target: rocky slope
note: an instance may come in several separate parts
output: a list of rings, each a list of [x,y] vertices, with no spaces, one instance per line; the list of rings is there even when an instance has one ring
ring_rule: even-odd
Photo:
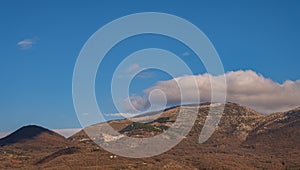
[[[227,103],[218,127],[209,140],[202,144],[198,144],[198,139],[208,114],[210,107],[217,108],[221,105],[205,103],[207,104],[183,106],[185,109],[192,108],[197,108],[199,113],[194,126],[188,136],[179,144],[176,147],[165,153],[151,159],[158,159],[165,164],[164,159],[177,161],[178,166],[187,166],[191,168],[234,169],[238,167],[238,169],[279,169],[300,168],[300,148],[299,150],[300,137],[299,127],[300,115],[299,108],[283,113],[276,113],[266,116],[246,107],[233,103]],[[179,111],[180,107],[173,107],[162,112],[155,120],[145,123],[139,123],[144,121],[139,117],[138,122],[133,122],[126,120],[111,121],[109,124],[124,135],[138,138],[145,137],[154,136],[161,133],[170,126],[175,121]],[[87,139],[81,143],[93,143],[85,134],[83,130],[70,138],[70,140]],[[117,137],[109,136],[101,136],[107,142],[115,142],[121,138],[121,136]],[[96,129],[101,129],[101,123],[92,127]],[[147,164],[150,169],[151,165]]]

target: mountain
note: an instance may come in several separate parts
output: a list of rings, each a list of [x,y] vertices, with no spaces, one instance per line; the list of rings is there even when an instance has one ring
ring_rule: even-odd
[[[46,156],[58,150],[68,148],[74,145],[64,137],[52,131],[42,127],[34,125],[28,125],[30,126],[25,126],[17,130],[11,134],[1,139],[0,140],[0,169],[24,168],[29,164],[33,164],[37,161]]]
[[[108,122],[112,127],[124,135],[134,137],[145,137],[154,136],[161,133],[170,126],[177,118],[180,108],[189,109],[194,108],[198,108],[198,116],[193,128],[184,140],[171,150],[158,156],[141,160],[147,160],[147,169],[162,167],[170,162],[176,162],[176,168],[182,167],[182,169],[204,168],[209,169],[279,169],[300,168],[300,155],[299,138],[300,134],[298,124],[300,120],[298,109],[292,111],[281,113],[275,113],[267,116],[259,113],[251,109],[235,103],[227,103],[217,129],[209,139],[203,144],[198,144],[199,135],[203,127],[210,108],[216,109],[223,105],[206,103],[204,104],[173,107],[160,112],[160,116],[151,114],[143,117],[141,116],[131,119],[138,122],[132,122],[127,119],[119,120],[115,120]],[[98,147],[87,136],[83,130],[68,139],[75,140],[91,148]],[[118,142],[119,137],[104,135],[99,138],[107,142]],[[100,130],[104,124],[98,124],[87,128],[90,132]],[[257,133],[265,124],[267,124],[270,133]],[[132,161],[129,158],[125,164],[134,164],[138,161]],[[285,132],[293,132],[288,135],[287,133],[283,139],[281,137]],[[122,168],[130,168],[125,166],[118,165]],[[148,120],[153,118],[154,115],[155,119],[151,121]],[[100,152],[107,152],[100,149]],[[271,133],[275,135],[270,136]]]
[[[39,135],[44,134],[49,138],[53,138],[56,142],[45,143],[51,150],[41,150],[42,154],[31,150],[31,156],[37,154],[39,159],[27,158],[27,162],[24,161],[18,166],[27,169],[117,169],[223,169],[300,169],[300,107],[286,112],[265,115],[261,114],[249,108],[233,103],[220,104],[204,103],[205,104],[178,106],[174,107],[158,112],[153,112],[130,119],[114,120],[107,122],[116,130],[123,134],[119,136],[112,136],[108,134],[99,135],[97,132],[103,128],[103,123],[93,125],[86,128],[89,132],[95,132],[92,138],[105,141],[107,144],[120,141],[125,135],[137,138],[148,137],[157,135],[172,126],[178,116],[180,108],[187,114],[192,110],[198,110],[197,118],[193,127],[189,133],[180,143],[170,150],[162,154],[153,157],[140,159],[134,159],[116,156],[104,150],[97,145],[86,135],[85,131],[81,131],[66,139],[47,130],[32,136],[22,131],[16,131],[13,135],[8,138],[0,140],[7,145],[0,147],[0,151],[7,147],[15,146],[19,145],[22,149],[24,155],[28,154],[27,147],[23,143],[42,143]],[[209,109],[217,109],[224,106],[224,111],[217,128],[209,139],[200,145],[198,141],[200,134],[208,115]],[[11,169],[17,167],[7,162],[0,157],[0,169]],[[14,161],[22,160],[21,158],[15,157]],[[6,163],[6,166],[2,166],[2,162]],[[13,139],[18,138],[17,142]]]
[[[140,116],[129,119],[131,120],[126,119],[109,121],[108,124],[121,133],[128,136],[139,137],[145,137],[154,136],[161,133],[165,130],[169,128],[175,121],[181,108],[187,111],[190,109],[194,109],[198,110],[198,116],[190,133],[189,132],[189,136],[198,137],[203,127],[209,111],[210,107],[215,108],[224,107],[224,112],[222,116],[219,124],[215,132],[209,140],[204,144],[217,144],[237,142],[240,143],[244,141],[247,137],[250,132],[258,125],[260,119],[264,118],[265,116],[253,110],[234,103],[227,103],[226,105],[205,103],[206,104],[179,106],[173,107],[157,113],[156,115],[148,116]],[[69,138],[71,140],[79,140],[84,141],[86,144],[89,138],[85,133],[83,129]],[[95,129],[95,131],[99,130],[104,125],[101,123],[86,128],[85,130],[91,130]]]
[[[25,126],[17,130],[11,134],[1,139],[0,140],[0,146],[10,145],[20,143],[30,143],[34,140],[35,141],[37,141],[44,140],[40,142],[44,142],[49,143],[49,138],[50,140],[51,141],[56,140],[60,143],[61,140],[64,140],[64,137],[56,133],[45,128],[34,125],[28,125],[30,126]]]

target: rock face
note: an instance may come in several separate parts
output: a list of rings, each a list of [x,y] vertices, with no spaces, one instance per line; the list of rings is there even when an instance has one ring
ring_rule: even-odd
[[[216,130],[213,135],[206,143],[217,144],[233,145],[235,146],[240,144],[245,141],[250,132],[259,124],[258,120],[259,120],[265,116],[253,110],[234,103],[229,103],[225,105],[223,114]],[[200,108],[200,113],[207,113],[209,108],[203,109]],[[206,116],[201,116],[200,119],[202,123],[206,118]],[[200,133],[200,130],[198,126],[198,133]]]
[[[108,122],[120,135],[100,134],[96,133],[103,128],[103,124],[97,124],[86,128],[90,132],[95,132],[91,139],[86,135],[84,131],[79,132],[68,139],[67,144],[65,138],[56,137],[55,133],[53,137],[57,139],[53,146],[59,145],[53,152],[45,154],[35,161],[30,161],[27,164],[23,162],[20,166],[31,169],[74,169],[89,168],[93,169],[97,168],[102,169],[168,169],[172,168],[177,169],[300,169],[300,108],[295,109],[287,112],[270,114],[266,116],[246,107],[233,103],[227,103],[226,105],[205,103],[206,104],[173,107],[160,112],[143,115],[131,119],[115,120]],[[136,138],[143,138],[157,135],[162,133],[175,123],[179,112],[182,108],[188,115],[188,111],[192,109],[198,111],[198,115],[193,127],[190,132],[177,146],[166,152],[160,155],[149,158],[137,159],[132,159],[116,156],[104,150],[95,144],[92,140],[102,140],[107,144],[120,141],[123,137],[128,136]],[[199,144],[199,135],[208,116],[209,109],[217,109],[224,106],[224,111],[217,128],[212,135],[206,142]],[[16,145],[23,142],[12,140],[23,131],[18,131],[14,135],[0,141],[11,144],[1,147],[0,149]],[[22,141],[30,141],[26,139],[27,133]],[[39,139],[38,135],[34,135],[35,140]],[[8,167],[14,167],[6,161]],[[68,144],[65,149],[60,146]],[[52,135],[47,130],[48,137]],[[0,162],[0,169],[6,169],[2,167]],[[35,143],[31,139],[31,143]],[[20,160],[16,158],[15,161]]]

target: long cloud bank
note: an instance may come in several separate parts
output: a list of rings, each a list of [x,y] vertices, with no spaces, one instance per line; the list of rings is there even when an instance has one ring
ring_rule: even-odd
[[[285,111],[300,106],[300,80],[294,81],[287,80],[282,85],[251,70],[245,71],[241,70],[239,71],[235,71],[227,72],[225,75],[227,83],[227,101],[234,102],[244,105],[266,114],[276,112]],[[210,101],[211,95],[211,81],[213,81],[216,88],[214,88],[214,92],[216,92],[223,87],[222,80],[223,76],[214,76],[207,74],[192,76],[185,76],[179,77],[166,81],[160,81],[154,86],[144,90],[144,96],[139,96],[135,94],[124,100],[123,106],[130,112],[130,106],[127,106],[130,100],[132,105],[139,110],[142,110],[148,107],[150,103],[148,99],[150,94],[153,90],[158,90],[162,91],[167,99],[168,105],[176,105],[181,103],[181,94],[177,84],[178,79],[183,84],[182,93],[188,94],[190,103],[194,103],[194,101],[197,97],[197,93],[195,93],[193,88],[189,88],[189,84],[196,79],[198,88],[200,92],[201,103],[202,102]],[[155,97],[155,94],[162,95],[157,93],[151,94],[151,102],[160,102],[154,99],[160,99],[160,96]]]

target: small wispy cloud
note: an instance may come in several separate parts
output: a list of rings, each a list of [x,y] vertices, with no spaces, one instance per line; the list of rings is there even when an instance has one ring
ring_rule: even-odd
[[[142,72],[138,74],[137,77],[139,78],[146,79],[154,77],[154,73],[152,72]]]
[[[187,51],[183,53],[182,52],[182,56],[189,56],[191,54]]]
[[[4,137],[5,137],[11,133],[9,132],[0,132],[0,139]]]
[[[112,113],[110,114],[105,114],[106,116],[111,117],[123,117],[130,118],[138,115],[139,114],[127,113]]]
[[[120,78],[133,78],[134,74],[137,78],[145,79],[149,79],[148,78],[154,77],[154,73],[147,70],[144,70],[146,69],[139,64],[135,63],[130,65],[129,66],[124,69],[125,68],[121,69],[125,71],[120,71],[117,77]]]
[[[141,70],[145,69],[140,65],[136,63],[135,63],[131,65],[127,68],[127,71],[129,75],[130,75],[135,72]],[[139,78],[145,79],[150,78],[154,76],[154,73],[153,72],[145,71],[141,71],[143,72],[139,72],[136,76]]]
[[[142,69],[142,68],[139,64],[135,63],[131,65],[130,65],[127,70],[129,73],[130,73],[137,70]]]
[[[87,113],[82,113],[83,116],[89,116],[91,114]]]
[[[19,48],[23,50],[30,49],[32,48],[34,44],[36,44],[38,39],[36,37],[29,39],[25,39],[21,41],[18,42],[17,45]]]
[[[52,129],[53,131],[62,135],[65,137],[69,137],[73,135],[83,129],[79,128],[71,128],[69,129]]]

